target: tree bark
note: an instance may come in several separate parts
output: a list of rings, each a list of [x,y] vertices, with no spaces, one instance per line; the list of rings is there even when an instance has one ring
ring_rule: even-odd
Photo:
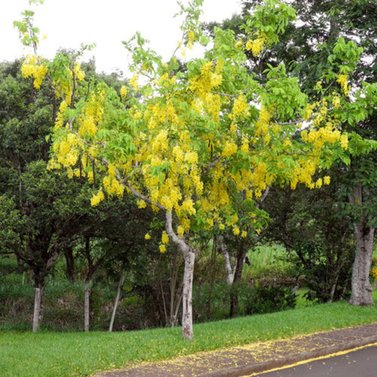
[[[372,289],[369,278],[373,252],[373,241],[375,228],[370,227],[363,221],[355,225],[356,253],[352,273],[352,292],[350,302],[351,304],[360,306],[373,304]]]
[[[73,249],[71,246],[66,248],[65,247],[64,254],[66,262],[66,275],[68,280],[72,283],[76,282],[75,281],[75,271],[74,264]]]
[[[178,237],[176,233],[174,232],[172,224],[173,220],[171,211],[166,211],[166,230],[169,236],[183,254],[184,260],[184,275],[183,279],[182,302],[182,334],[185,340],[192,340],[193,336],[193,325],[192,296],[193,280],[195,257],[195,250],[190,247],[183,238]]]
[[[226,273],[226,278],[228,286],[232,286],[234,279],[234,275],[235,271],[231,264],[230,256],[226,246],[224,242],[223,236],[218,236],[217,239],[218,244],[221,251],[224,257]]]
[[[85,332],[89,332],[90,328],[90,300],[92,285],[92,280],[87,280],[89,281],[85,281],[84,290],[84,330]]]
[[[185,339],[192,340],[193,336],[193,331],[192,294],[193,280],[195,257],[195,253],[191,251],[185,252],[184,259],[185,263],[184,268],[183,292],[182,305],[182,334]]]
[[[374,234],[375,228],[370,226],[367,218],[363,212],[359,220],[355,225],[354,229],[356,244],[356,248],[355,259],[353,265],[351,287],[352,285],[352,290],[350,302],[351,304],[360,306],[373,304],[372,289],[369,278],[371,263],[372,262]],[[351,198],[351,204],[358,206],[363,206],[363,196],[364,192],[362,185],[360,184],[354,188]]]
[[[32,329],[33,333],[36,333],[39,329],[42,318],[42,305],[43,291],[43,287],[44,286],[40,285],[36,287],[35,287],[34,308],[33,318]]]
[[[116,313],[121,296],[122,289],[125,279],[126,275],[126,271],[122,271],[118,286],[117,291],[116,297],[114,303],[111,319],[109,327],[109,332],[112,332],[113,330],[113,326],[115,319]]]

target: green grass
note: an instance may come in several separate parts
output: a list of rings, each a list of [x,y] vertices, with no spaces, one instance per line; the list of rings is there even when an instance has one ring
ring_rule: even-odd
[[[200,351],[211,350],[249,343],[257,341],[291,337],[296,335],[368,323],[377,322],[377,305],[369,307],[354,307],[344,302],[339,303],[316,305],[282,312],[223,321],[199,324],[195,326],[195,340],[187,343],[181,339],[180,329],[160,329],[119,333],[92,332],[87,334],[81,333],[41,333],[37,334],[10,332],[0,332],[0,368],[2,377],[50,377],[87,376],[99,371],[114,368],[119,368],[134,363],[166,359],[181,355],[185,355]]]

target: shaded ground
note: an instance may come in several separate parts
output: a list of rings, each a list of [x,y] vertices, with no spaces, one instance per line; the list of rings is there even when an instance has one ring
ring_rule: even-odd
[[[158,363],[146,363],[121,370],[97,374],[96,377],[238,377],[254,374],[296,362],[334,353],[377,342],[377,323],[368,325],[302,336],[287,340],[263,342],[216,351],[196,354]]]
[[[340,356],[315,361],[302,365],[278,371],[267,373],[257,374],[253,376],[255,377],[327,377],[375,377],[377,373],[376,374],[377,346],[372,346]]]

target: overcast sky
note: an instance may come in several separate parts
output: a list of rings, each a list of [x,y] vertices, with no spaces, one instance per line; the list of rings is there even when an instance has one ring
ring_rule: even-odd
[[[39,52],[50,59],[58,48],[77,48],[83,43],[96,43],[96,48],[87,57],[95,56],[98,70],[109,72],[119,69],[125,72],[127,65],[127,55],[121,43],[122,40],[128,40],[136,31],[140,31],[144,37],[150,41],[152,48],[167,58],[173,51],[180,36],[179,19],[173,17],[179,10],[176,0],[45,0],[44,5],[36,7],[35,23],[41,30],[41,35],[46,35],[47,39],[41,42]],[[28,0],[0,0],[0,61],[7,60],[12,60],[23,55],[24,51],[18,38],[18,33],[13,27],[13,20],[19,20],[22,10],[29,8]],[[204,13],[203,17],[204,21],[222,20],[240,11],[241,0],[204,0]]]

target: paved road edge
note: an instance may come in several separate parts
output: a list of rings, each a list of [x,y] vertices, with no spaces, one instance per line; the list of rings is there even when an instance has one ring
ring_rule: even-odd
[[[242,377],[251,376],[259,373],[286,368],[302,361],[310,362],[314,359],[330,357],[339,352],[346,351],[351,352],[358,349],[359,347],[363,347],[377,343],[377,334],[369,337],[347,343],[323,348],[315,350],[298,353],[297,355],[277,360],[269,361],[237,367],[224,369],[207,373],[202,377]]]

